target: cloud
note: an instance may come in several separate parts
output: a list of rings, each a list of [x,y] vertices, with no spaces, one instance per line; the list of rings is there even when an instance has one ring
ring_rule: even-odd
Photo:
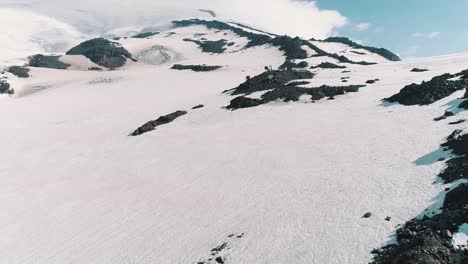
[[[360,31],[364,31],[368,30],[371,26],[371,24],[366,22],[364,22],[357,24],[355,27],[354,26],[355,30]]]
[[[297,35],[307,38],[325,38],[329,36],[337,29],[347,24],[349,20],[338,12],[333,10],[322,10],[317,7],[315,1],[289,0],[238,0],[229,2],[216,0],[113,0],[20,0],[21,7],[47,15],[70,24],[78,29],[87,33],[102,33],[117,28],[149,25],[189,16],[201,16],[199,9],[210,9],[214,11],[222,18],[236,20],[248,24],[279,34]],[[8,0],[0,0],[0,7],[7,2],[10,6],[14,1]]]
[[[413,32],[412,37],[421,38],[433,39],[439,37],[441,33],[439,32],[430,32],[428,33],[414,33]]]

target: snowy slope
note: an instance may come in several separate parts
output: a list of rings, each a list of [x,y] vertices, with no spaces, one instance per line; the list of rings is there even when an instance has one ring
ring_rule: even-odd
[[[468,54],[386,63],[368,66],[345,64],[350,72],[339,70],[320,70],[310,82],[309,87],[341,84],[341,77],[349,77],[349,84],[362,84],[368,80],[379,78],[380,82],[364,87],[357,93],[344,95],[332,100],[321,100],[313,104],[308,100],[293,103],[275,102],[253,108],[231,111],[222,108],[234,97],[221,92],[237,86],[249,75],[261,74],[265,65],[280,66],[286,58],[278,47],[266,45],[243,49],[248,40],[231,32],[217,32],[201,26],[169,29],[176,34],[159,34],[145,39],[123,38],[117,41],[139,59],[115,71],[84,71],[92,62],[81,56],[61,57],[74,66],[66,70],[31,68],[31,78],[22,79],[6,74],[17,92],[13,97],[0,96],[0,120],[0,144],[4,150],[0,154],[0,263],[113,263],[195,263],[209,259],[212,249],[227,242],[227,247],[220,253],[226,263],[368,263],[371,259],[371,250],[389,242],[396,226],[420,214],[423,210],[440,204],[439,194],[446,186],[431,184],[444,164],[416,165],[415,161],[438,148],[444,137],[465,124],[446,126],[456,118],[468,118],[466,111],[440,122],[434,122],[433,117],[442,115],[461,91],[431,105],[412,109],[400,105],[384,106],[380,100],[399,91],[403,86],[447,72],[455,73],[468,68]],[[148,121],[177,110],[187,110],[188,114],[156,130],[137,137],[128,137],[133,130]],[[235,43],[220,54],[202,52],[197,44],[183,39],[196,37],[214,41],[222,38]],[[169,69],[174,63],[220,65],[221,69],[210,72],[179,71]],[[414,67],[429,68],[429,72],[415,74],[409,71]],[[365,220],[361,215],[370,211],[374,216]],[[315,57],[317,64],[331,58]],[[204,108],[189,110],[197,104],[205,104]],[[387,216],[393,217],[389,223],[383,219]]]

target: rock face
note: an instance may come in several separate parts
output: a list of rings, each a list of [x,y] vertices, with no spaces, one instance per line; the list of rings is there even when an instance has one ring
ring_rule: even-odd
[[[198,72],[204,72],[213,71],[222,68],[222,66],[218,66],[214,65],[213,66],[207,65],[186,65],[176,64],[172,66],[171,69],[180,70],[190,70]]]
[[[169,123],[182,116],[188,113],[185,111],[177,111],[167,115],[161,116],[157,119],[146,123],[142,126],[140,127],[130,134],[130,136],[136,136],[152,131],[157,127],[161,125]]]
[[[254,107],[262,104],[262,101],[258,99],[255,99],[242,96],[240,96],[230,101],[230,104],[225,108],[234,110],[235,109],[245,108]]]
[[[17,66],[12,66],[8,68],[7,71],[20,78],[26,78],[30,77],[29,72],[30,70],[28,68]]]
[[[82,55],[86,57],[96,64],[112,69],[120,67],[126,64],[126,58],[130,59],[132,58],[131,54],[117,43],[101,38],[97,38],[86,41],[71,49],[65,54],[70,55]]]
[[[385,98],[384,101],[393,102],[397,102],[404,105],[427,105],[444,98],[459,90],[465,89],[468,85],[468,70],[455,74],[446,74],[434,77],[434,78],[427,82],[423,82],[420,84],[413,84],[406,86],[398,93],[388,98]],[[458,80],[449,80],[458,77]]]
[[[468,221],[468,184],[462,183],[451,190],[448,189],[443,203],[442,212],[431,217],[425,216],[421,219],[416,218],[411,220],[396,231],[397,244],[389,245],[382,248],[383,249],[373,251],[374,257],[373,263],[416,263],[461,264],[468,263],[468,252],[466,249],[454,248],[451,239],[453,233],[457,232],[460,226]],[[446,183],[452,183],[458,179],[468,179],[468,135],[462,135],[460,130],[456,130],[447,138],[447,142],[441,145],[445,148],[449,149],[455,154],[460,156],[446,161],[447,168],[439,175]]]
[[[143,32],[145,33],[140,33],[136,35],[132,36],[132,38],[147,38],[158,34],[161,32]]]
[[[60,56],[47,56],[39,54],[29,57],[29,61],[28,65],[32,67],[52,68],[53,69],[66,69],[71,65],[62,62],[59,60]]]

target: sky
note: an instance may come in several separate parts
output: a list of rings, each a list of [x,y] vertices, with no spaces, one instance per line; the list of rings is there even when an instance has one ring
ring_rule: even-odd
[[[386,48],[405,58],[433,56],[453,53],[468,52],[468,17],[465,13],[468,9],[468,0],[450,0],[450,4],[441,0],[272,0],[95,0],[0,0],[0,24],[4,25],[10,23],[15,24],[8,36],[10,47],[17,47],[17,40],[33,39],[42,45],[51,39],[66,36],[58,47],[65,47],[65,43],[78,39],[114,33],[122,33],[171,20],[200,15],[199,9],[210,9],[216,11],[221,18],[232,19],[273,33],[321,39],[331,36],[345,36],[366,45]],[[19,12],[13,12],[11,8],[26,10],[31,13],[27,16]],[[45,24],[53,25],[53,30],[46,30]],[[5,45],[5,41],[0,41],[0,46]]]
[[[389,1],[379,0],[317,0],[317,8],[335,10],[347,18],[348,24],[335,30],[335,34],[361,41],[367,45],[384,47],[398,54],[404,58],[432,56],[464,52],[468,52],[468,0],[452,0],[448,1],[438,0],[393,0]]]

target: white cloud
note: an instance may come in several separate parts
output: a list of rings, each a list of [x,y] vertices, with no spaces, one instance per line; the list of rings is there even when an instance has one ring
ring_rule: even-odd
[[[200,15],[199,8],[215,10],[223,18],[232,19],[249,24],[280,34],[297,35],[307,38],[313,37],[318,38],[324,38],[330,36],[334,30],[347,24],[347,18],[336,11],[330,10],[322,10],[317,7],[314,1],[286,0],[238,0],[229,2],[216,0],[114,0],[20,0],[21,5],[33,11],[50,16],[70,24],[82,31],[89,33],[101,33],[116,28],[148,25],[188,16]],[[14,2],[10,0],[0,0],[0,7],[5,4],[10,4]]]
[[[418,38],[422,38],[433,39],[439,37],[439,35],[442,33],[438,32],[430,32],[428,33],[416,33],[412,34],[412,36]]]
[[[371,24],[366,22],[362,22],[364,23],[360,23],[355,26],[355,29],[358,31],[364,31],[368,30],[371,26]]]

